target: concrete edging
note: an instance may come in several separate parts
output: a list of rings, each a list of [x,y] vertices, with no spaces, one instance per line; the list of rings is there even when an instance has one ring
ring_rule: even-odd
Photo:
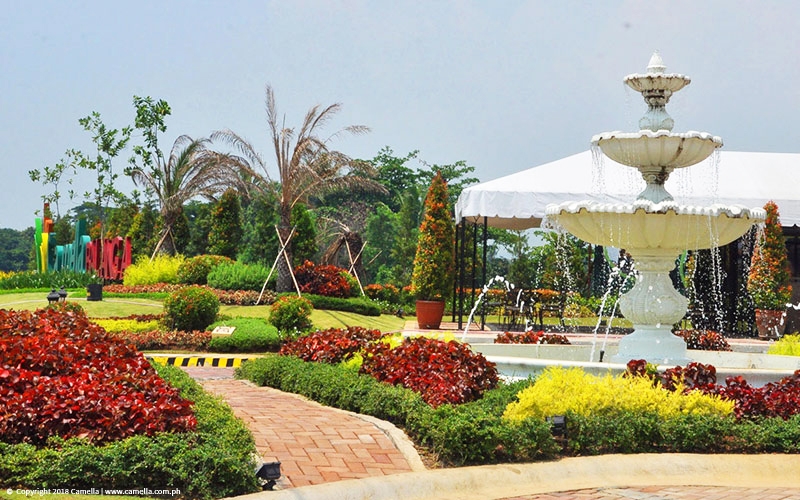
[[[800,455],[710,455],[688,454],[637,454],[633,455],[609,455],[567,458],[551,462],[496,465],[434,470],[336,482],[277,491],[269,491],[236,497],[240,500],[320,500],[327,499],[348,500],[495,500],[516,496],[601,487],[676,486],[769,487],[800,488]]]

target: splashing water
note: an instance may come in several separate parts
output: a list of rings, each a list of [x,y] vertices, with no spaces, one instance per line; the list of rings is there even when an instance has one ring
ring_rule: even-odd
[[[506,278],[498,275],[490,279],[487,284],[484,285],[471,310],[463,333],[461,338],[461,342],[464,342],[470,326],[473,321],[476,312],[480,304],[489,291],[492,285],[496,282],[505,284],[506,292],[511,292],[511,290],[515,288],[514,284],[509,282]]]

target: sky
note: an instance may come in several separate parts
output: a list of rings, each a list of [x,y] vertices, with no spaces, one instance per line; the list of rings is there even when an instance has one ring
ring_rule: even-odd
[[[23,229],[32,225],[48,188],[31,181],[27,171],[55,165],[69,148],[94,154],[90,136],[77,121],[96,110],[109,128],[120,128],[134,123],[133,95],[165,99],[173,109],[159,143],[168,152],[177,136],[206,137],[216,130],[229,129],[248,139],[273,168],[264,101],[266,84],[273,86],[278,109],[288,127],[297,127],[310,106],[342,103],[342,110],[323,131],[332,133],[349,125],[367,125],[372,131],[367,135],[337,137],[331,147],[356,158],[371,159],[386,145],[399,157],[415,150],[426,164],[449,164],[463,159],[483,182],[587,150],[593,135],[610,130],[635,131],[646,108],[640,96],[623,85],[625,75],[644,71],[652,53],[658,49],[669,72],[687,74],[693,82],[674,96],[667,109],[676,122],[674,131],[699,130],[723,137],[726,151],[800,152],[800,23],[800,1],[671,1],[377,0],[213,1],[193,0],[82,1],[0,0],[0,154],[0,227]],[[92,189],[92,176],[86,171],[74,180],[79,193]],[[128,148],[113,163],[120,175],[132,153]],[[61,213],[85,200],[61,199]],[[126,193],[135,187],[126,178],[117,186]]]

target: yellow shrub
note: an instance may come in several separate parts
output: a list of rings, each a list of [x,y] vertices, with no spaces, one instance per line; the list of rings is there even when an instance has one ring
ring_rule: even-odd
[[[109,333],[126,331],[134,333],[144,332],[156,330],[159,328],[159,324],[157,320],[141,321],[122,319],[93,319],[93,322],[102,327]]]
[[[791,334],[784,336],[779,340],[770,346],[767,352],[768,354],[800,356],[800,334]]]
[[[150,285],[158,283],[163,283],[178,284],[178,269],[185,260],[182,255],[168,256],[164,255],[160,255],[151,261],[146,257],[138,259],[136,263],[126,268],[124,273],[123,284],[127,286],[144,285]]]
[[[12,271],[0,271],[0,281],[4,280],[12,276],[15,273]]]
[[[653,385],[652,381],[644,377],[600,376],[591,375],[578,368],[549,367],[536,379],[535,383],[517,394],[518,401],[508,404],[503,417],[513,421],[520,421],[530,417],[542,419],[547,416],[562,415],[571,412],[586,416],[606,412],[656,413],[664,419],[682,414],[727,415],[733,412],[734,403],[715,396],[694,392],[683,394],[680,387],[675,393]]]

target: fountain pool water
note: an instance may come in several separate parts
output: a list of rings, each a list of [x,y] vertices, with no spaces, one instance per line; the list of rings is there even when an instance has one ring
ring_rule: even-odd
[[[785,376],[800,368],[800,358],[767,355],[762,352],[731,352],[687,351],[685,341],[671,333],[672,326],[685,316],[689,302],[673,286],[668,273],[674,268],[676,258],[686,250],[706,249],[728,244],[765,219],[765,210],[734,205],[691,206],[677,203],[663,185],[674,170],[694,165],[708,158],[722,143],[721,138],[702,132],[672,133],[674,122],[664,108],[672,95],[691,82],[686,75],[666,73],[661,57],[655,52],[645,73],[626,76],[625,83],[642,94],[649,108],[639,123],[641,131],[632,133],[609,132],[593,136],[592,144],[618,163],[637,169],[645,182],[645,189],[630,203],[569,202],[548,206],[546,211],[549,226],[562,228],[588,243],[626,249],[633,257],[638,275],[635,285],[620,298],[620,310],[634,325],[634,332],[619,339],[618,344],[606,346],[612,363],[590,362],[593,344],[567,346],[491,344],[472,339],[473,348],[495,361],[506,376],[526,376],[554,364],[582,367],[590,371],[624,371],[626,362],[632,359],[645,359],[664,368],[693,361],[712,364],[718,369],[718,376],[743,375],[752,383],[759,384]]]

